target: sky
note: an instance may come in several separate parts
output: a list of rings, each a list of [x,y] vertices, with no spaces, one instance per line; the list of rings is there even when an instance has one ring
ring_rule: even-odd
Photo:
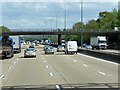
[[[0,2],[0,25],[3,25],[11,29],[42,29],[40,30],[54,29],[58,28],[63,29],[65,26],[65,19],[66,21],[66,27],[68,28],[72,28],[72,27],[76,22],[80,22],[81,15],[80,2],[82,1],[76,0],[69,0],[63,1],[65,0],[59,0],[59,2],[56,0],[49,0],[49,3],[48,0],[27,0],[5,0]],[[88,0],[84,0],[83,3],[83,22],[86,23],[90,20],[93,19],[97,20],[96,19],[98,18],[99,12],[104,11],[111,11],[115,8],[116,9],[118,9],[118,0],[104,0],[104,2],[102,2],[99,0],[93,0],[92,2]],[[66,10],[66,15],[65,13]],[[66,16],[66,20],[65,18]]]

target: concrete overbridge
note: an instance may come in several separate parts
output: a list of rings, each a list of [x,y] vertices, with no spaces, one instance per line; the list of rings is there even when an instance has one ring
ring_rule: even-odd
[[[58,43],[60,46],[61,42],[61,36],[64,35],[93,35],[98,36],[99,35],[109,37],[110,36],[114,37],[118,37],[120,35],[120,31],[103,31],[105,30],[101,31],[97,30],[99,31],[82,31],[84,32],[78,31],[17,31],[5,32],[1,33],[3,32],[0,33],[1,36],[8,35],[14,35],[12,36],[17,35],[58,35]]]

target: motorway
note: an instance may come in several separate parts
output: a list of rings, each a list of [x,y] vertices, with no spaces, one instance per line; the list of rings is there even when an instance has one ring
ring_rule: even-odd
[[[120,83],[118,76],[119,74],[118,69],[119,64],[108,61],[101,59],[85,55],[80,53],[73,55],[65,55],[64,52],[55,52],[55,54],[44,54],[43,48],[42,47],[44,46],[39,46],[35,49],[37,49],[36,53],[37,57],[35,58],[24,58],[24,49],[22,49],[22,52],[18,54],[15,54],[15,56],[13,58],[0,61],[2,64],[2,72],[0,76],[0,81],[2,81],[2,86],[10,86],[33,85],[38,85],[42,86],[47,85],[60,85],[65,84],[69,85],[74,84],[93,83]],[[27,48],[27,46],[23,46],[26,48]]]

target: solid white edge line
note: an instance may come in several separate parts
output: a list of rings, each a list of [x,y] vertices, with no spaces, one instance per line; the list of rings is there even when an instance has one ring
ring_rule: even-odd
[[[49,76],[54,76],[53,73],[48,73],[51,75]]]
[[[5,77],[5,75],[1,75],[0,78],[0,79]]]
[[[100,61],[106,62],[117,65],[119,64],[114,62],[103,60],[105,59],[99,59],[101,58],[94,57],[87,55],[78,53],[78,55],[80,55],[85,56],[90,58],[99,60]]]
[[[56,88],[59,90],[61,90],[58,84],[57,86],[56,84]]]

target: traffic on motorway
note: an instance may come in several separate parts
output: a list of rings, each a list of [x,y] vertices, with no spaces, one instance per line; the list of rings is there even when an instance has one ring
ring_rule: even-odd
[[[119,90],[120,88],[119,70],[120,62],[120,17],[120,1],[116,0],[103,0],[105,1],[95,0],[92,1],[88,0],[27,0],[1,0],[0,5],[1,9],[0,10],[2,13],[0,17],[0,34],[0,89],[3,90]]]
[[[60,90],[62,90],[62,88],[68,88],[71,89],[71,86],[75,88],[80,88],[84,87],[91,88],[91,86],[89,87],[86,85],[91,85],[96,88],[97,87],[101,88],[104,87],[109,88],[108,85],[111,85],[112,88],[116,88],[116,86],[119,86],[119,83],[117,83],[118,76],[117,71],[118,70],[117,67],[118,67],[116,63],[115,64],[111,62],[107,62],[103,60],[105,62],[104,63],[100,65],[104,67],[110,68],[114,67],[114,69],[110,69],[113,71],[104,71],[104,68],[98,66],[94,66],[94,64],[96,65],[102,62],[101,59],[98,63],[97,60],[99,60],[99,59],[83,55],[79,53],[78,48],[79,50],[78,45],[76,41],[68,41],[61,44],[62,45],[55,46],[52,44],[48,42],[44,43],[37,40],[23,42],[20,36],[15,36],[14,39],[13,40],[12,36],[8,37],[6,36],[1,38],[6,41],[10,41],[8,42],[6,42],[6,47],[8,47],[12,46],[12,50],[14,51],[14,55],[12,56],[10,55],[6,56],[8,55],[2,57],[3,67],[3,73],[0,77],[1,78],[6,78],[5,77],[9,80],[7,81],[4,79],[2,81],[4,85],[3,88],[10,88],[9,84],[13,86],[13,88],[27,88],[25,87],[31,88],[31,84],[28,83],[32,83],[32,87],[34,82],[35,83],[37,83],[34,85],[35,89],[43,89],[43,87],[38,83],[36,82],[40,82],[42,81],[37,81],[37,78],[41,78],[55,77],[55,82],[50,80],[49,85],[51,85],[52,89],[54,90],[54,86],[56,88],[61,88]],[[96,83],[91,84],[86,84],[91,80],[89,80],[91,78],[96,77],[96,69],[100,69],[101,71],[98,70],[98,77],[102,79],[93,79],[92,78],[92,83],[93,81],[97,82],[97,85],[93,85]],[[29,79],[25,78],[24,83],[23,85],[21,81],[18,80],[17,82],[17,77],[19,77],[23,78],[25,76],[20,76],[17,74],[23,75],[26,71],[26,75]],[[91,69],[87,70],[87,71],[92,74],[88,77],[88,81],[85,79],[87,74],[85,74],[84,70],[86,68],[90,67],[89,68]],[[83,49],[92,50],[92,46],[85,44],[83,45]],[[70,73],[76,76],[76,78],[72,77],[69,77],[74,79],[70,80],[66,74],[69,75],[68,73]],[[43,81],[45,88],[49,89],[50,87],[51,86],[47,86],[47,81],[43,79]],[[47,68],[49,72],[49,76],[46,76],[47,74],[45,69],[45,72],[43,68],[44,66],[45,63],[45,68]],[[34,73],[30,75],[29,73],[32,72],[30,69],[34,70]],[[41,77],[41,74],[38,76],[41,72],[46,73]],[[85,84],[78,84],[78,82],[82,82],[87,83]],[[36,70],[39,69],[39,66],[41,66],[41,70],[40,71]],[[28,68],[24,71],[23,72],[23,67]],[[10,79],[8,78],[9,74],[12,74],[12,76],[10,76]],[[84,68],[80,66],[82,63],[85,68]],[[20,70],[21,74],[18,72],[15,70]],[[66,81],[70,83],[69,86],[68,84],[67,86]],[[11,47],[10,50],[9,50],[5,52],[9,52],[11,51]],[[64,71],[65,68],[68,68],[67,72],[66,70]],[[19,83],[20,83],[20,87],[16,84]],[[7,68],[12,71],[10,71],[8,72]],[[64,69],[60,69],[60,68],[65,67]],[[72,70],[73,71],[69,71],[69,68]],[[11,64],[7,64],[8,61]],[[80,64],[74,64],[78,62]],[[63,63],[63,67],[61,64],[59,63]],[[81,77],[81,73],[83,72],[82,76]],[[66,60],[69,60],[67,63]],[[14,63],[13,67],[12,64],[12,63]],[[63,75],[63,78],[60,76]],[[93,65],[90,63],[94,63]],[[75,68],[79,68],[78,70]],[[74,69],[76,70],[74,73]],[[82,70],[84,71],[81,72],[81,69]],[[25,82],[27,83],[29,84],[25,84]],[[110,82],[110,84],[108,83],[106,82]],[[47,80],[52,79],[50,78]],[[90,70],[94,69],[93,70],[93,71]],[[76,74],[77,72],[78,74],[78,75]],[[64,80],[65,77],[66,80],[65,80]],[[17,38],[16,40],[15,37]],[[13,45],[16,44],[18,45]],[[108,64],[107,66],[105,65]],[[102,75],[103,77],[100,76]],[[81,79],[84,78],[83,80]],[[73,58],[73,62],[72,60]],[[51,61],[52,59],[52,63]],[[113,73],[114,71],[114,75]],[[106,79],[105,77],[106,75]],[[74,80],[75,78],[75,82]]]

